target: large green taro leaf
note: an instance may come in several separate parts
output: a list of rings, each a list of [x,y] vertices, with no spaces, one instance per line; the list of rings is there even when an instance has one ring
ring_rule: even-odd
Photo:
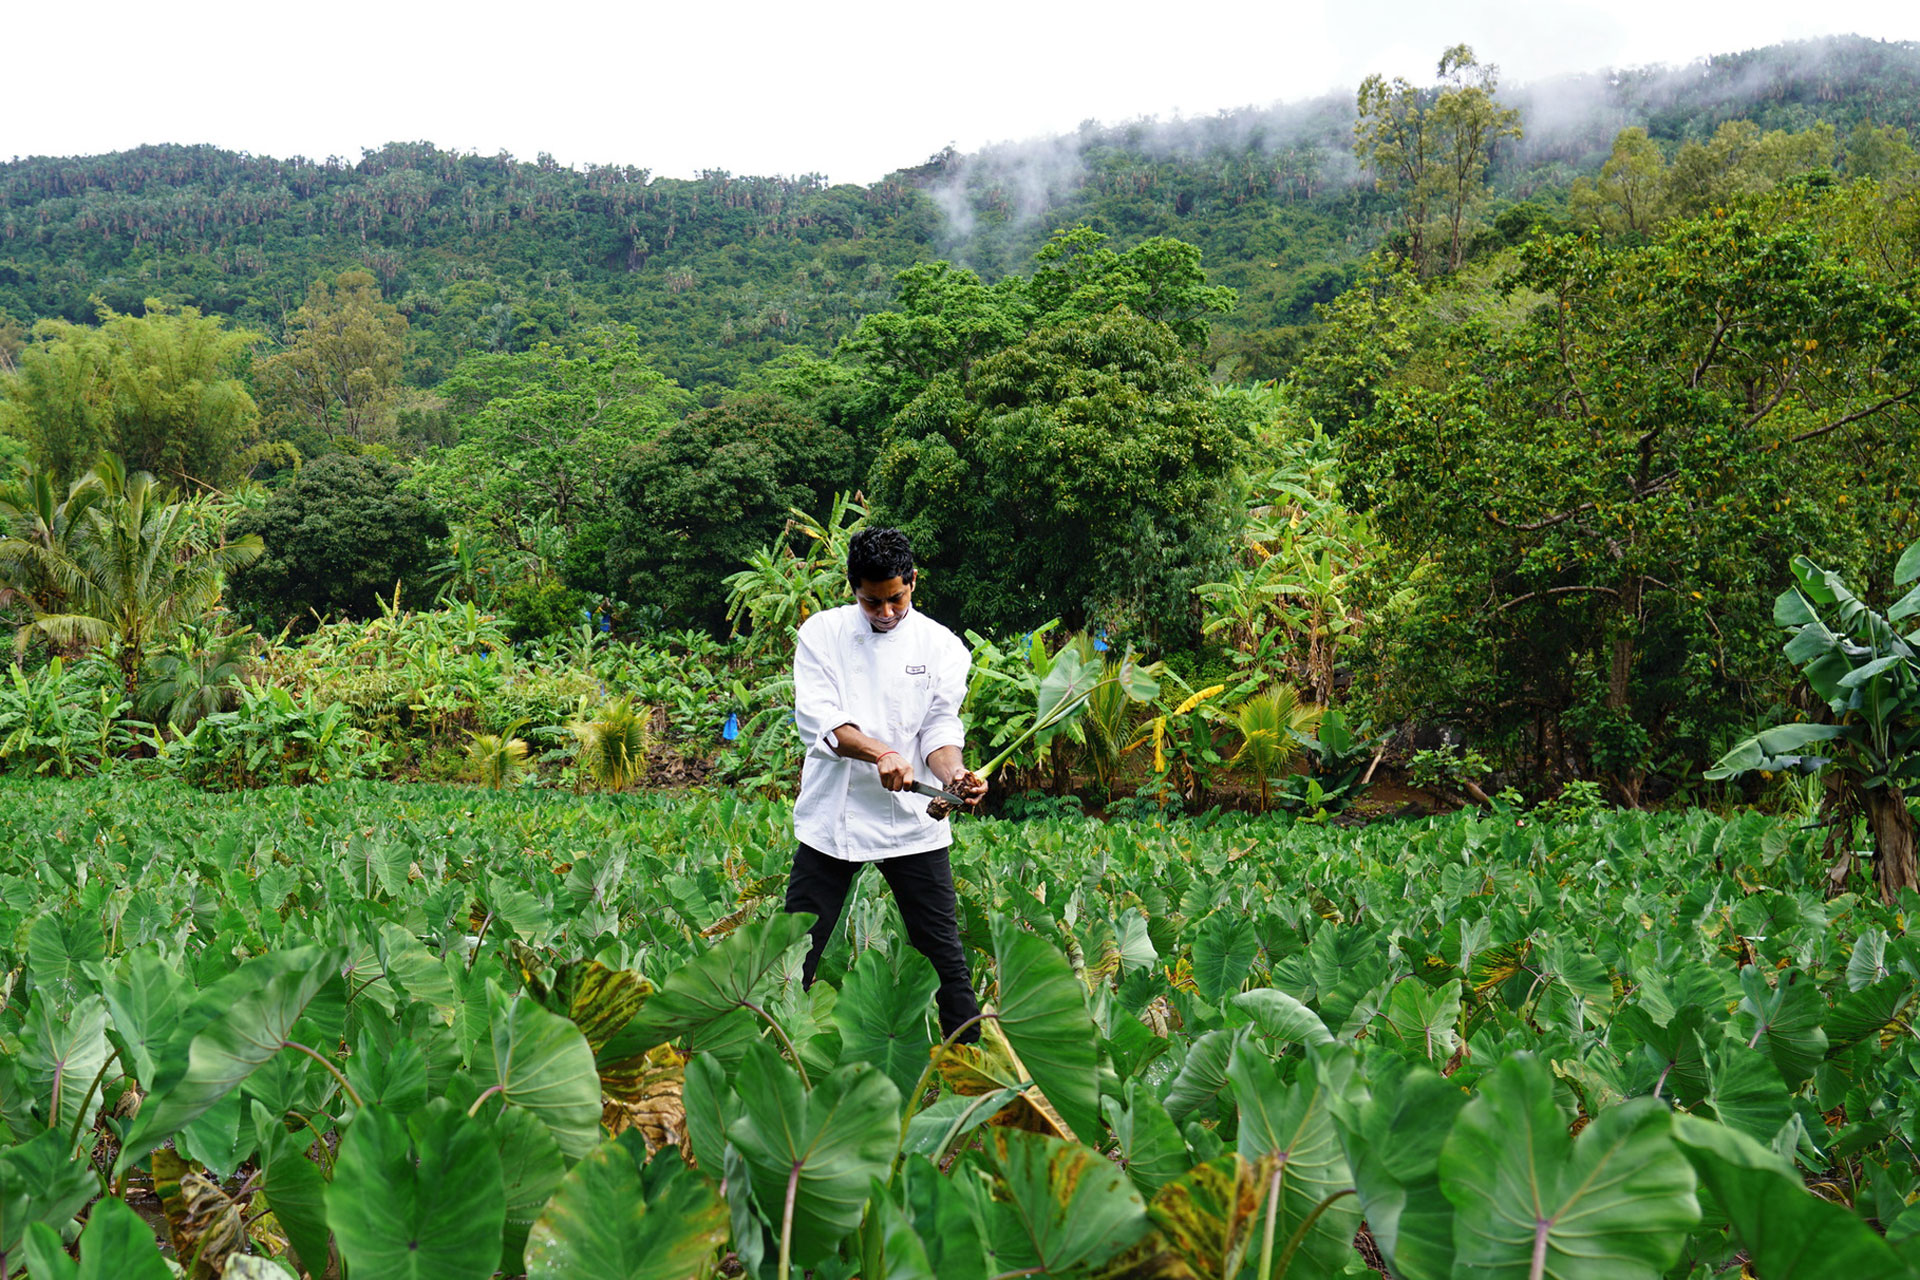
[[[1066,1275],[1081,1267],[1092,1267],[1129,1249],[1150,1230],[1144,1203],[1123,1171],[1084,1145],[1014,1130],[994,1129],[986,1139],[984,1161],[1005,1186],[1005,1200],[997,1200],[988,1226],[1000,1272],[1038,1268],[1033,1274]]]
[[[1118,1146],[1117,1159],[1143,1195],[1150,1196],[1189,1168],[1190,1160],[1185,1142],[1161,1103],[1140,1080],[1127,1081],[1124,1107],[1114,1098],[1101,1099]]]
[[[925,1158],[909,1157],[902,1164],[899,1181],[901,1202],[924,1249],[932,1274],[940,1280],[986,1280],[999,1271],[989,1269],[980,1219],[975,1209],[970,1185],[946,1176]]]
[[[1259,988],[1235,996],[1231,1003],[1249,1014],[1260,1035],[1272,1041],[1293,1042],[1316,1046],[1334,1043],[1334,1037],[1317,1014],[1290,994],[1275,988]]]
[[[508,1104],[528,1109],[548,1126],[564,1155],[576,1159],[592,1149],[600,1139],[601,1089],[593,1052],[577,1027],[569,1020],[544,1009],[530,998],[509,998],[494,990],[490,1028],[491,1074],[482,1085],[497,1085]]]
[[[36,1002],[48,998],[64,1007],[95,987],[86,970],[105,956],[105,940],[96,912],[77,909],[66,912],[46,912],[32,922],[27,935],[28,968],[36,990]]]
[[[150,1087],[157,1077],[156,1055],[161,1054],[174,1029],[174,1022],[186,991],[191,991],[182,975],[150,948],[131,952],[110,966],[97,966],[101,992],[113,1017],[109,1033],[121,1047],[127,1069],[143,1084]]]
[[[1743,996],[1736,1015],[1740,1032],[1772,1059],[1789,1089],[1799,1089],[1825,1057],[1829,1041],[1821,1025],[1827,1007],[1815,982],[1805,974],[1780,970],[1772,987],[1759,966],[1750,965],[1739,971]]]
[[[194,1034],[181,1056],[177,1040],[170,1043],[158,1064],[159,1075],[127,1138],[115,1168],[122,1172],[147,1155],[159,1142],[204,1113],[263,1064],[281,1052],[301,1014],[346,958],[344,948],[305,947],[270,954],[255,963],[262,985],[238,994],[231,1004]]]
[[[1179,1071],[1171,1083],[1164,1101],[1170,1118],[1179,1123],[1210,1105],[1227,1086],[1227,1070],[1235,1047],[1245,1036],[1246,1032],[1216,1030],[1204,1033],[1193,1042]]]
[[[675,1159],[663,1163],[668,1171],[656,1187],[647,1188],[628,1148],[617,1142],[605,1142],[593,1149],[567,1174],[533,1227],[526,1246],[527,1280],[692,1280],[705,1274],[713,1250],[728,1237],[728,1208],[707,1183]]]
[[[22,1044],[18,1059],[24,1085],[32,1091],[49,1123],[64,1133],[72,1130],[84,1108],[90,1113],[101,1105],[101,1093],[96,1084],[111,1052],[106,1034],[108,1011],[100,995],[90,995],[57,1012],[51,999],[35,1000],[22,1029]]]
[[[1766,1280],[1823,1280],[1840,1277],[1875,1277],[1889,1280],[1912,1275],[1885,1240],[1850,1211],[1810,1194],[1785,1161],[1754,1141],[1725,1126],[1683,1115],[1674,1118],[1675,1143],[1728,1219],[1734,1235],[1751,1258],[1755,1271]]]
[[[1251,965],[1259,953],[1259,943],[1253,920],[1242,912],[1218,911],[1202,923],[1192,946],[1194,979],[1202,999],[1216,1006],[1228,995],[1239,991],[1247,979]]]
[[[1457,1027],[1461,1006],[1460,984],[1450,981],[1435,989],[1414,977],[1398,981],[1392,989],[1383,1018],[1377,1025],[1399,1042],[1407,1055],[1433,1063],[1442,1063],[1454,1053],[1459,1043]]]
[[[1261,1190],[1263,1220],[1272,1197],[1277,1239],[1287,1241],[1311,1218],[1289,1273],[1291,1280],[1308,1280],[1339,1275],[1352,1254],[1351,1243],[1362,1213],[1352,1197],[1336,1198],[1314,1217],[1323,1202],[1355,1186],[1329,1110],[1330,1089],[1313,1069],[1304,1070],[1291,1086],[1283,1082],[1275,1065],[1248,1040],[1235,1047],[1228,1073],[1239,1109],[1238,1153],[1249,1165],[1267,1165],[1275,1170]]]
[[[1481,1081],[1479,1093],[1462,1111],[1440,1153],[1441,1187],[1455,1209],[1455,1272],[1489,1280],[1545,1278],[1552,1280],[1652,1280],[1671,1266],[1700,1215],[1693,1171],[1672,1140],[1672,1114],[1652,1099],[1639,1099],[1606,1110],[1574,1142],[1554,1101],[1554,1084],[1544,1064],[1531,1053],[1510,1056]]]
[[[76,1264],[67,1256],[57,1231],[43,1223],[33,1224],[25,1248],[29,1274],[36,1280],[169,1280],[173,1274],[160,1253],[154,1231],[130,1206],[109,1196],[97,1202],[79,1239],[80,1261]]]
[[[525,1272],[524,1252],[530,1229],[560,1183],[565,1171],[565,1160],[550,1130],[528,1110],[518,1107],[505,1107],[495,1119],[491,1129],[500,1159],[506,1207],[501,1270],[512,1276]]]
[[[1454,1210],[1440,1188],[1439,1163],[1441,1149],[1467,1096],[1462,1090],[1427,1067],[1411,1064],[1391,1055],[1379,1055],[1370,1064],[1369,1094],[1363,1099],[1333,1097],[1331,1106],[1352,1170],[1366,1222],[1394,1275],[1402,1280],[1447,1280],[1452,1275]]]
[[[1761,1052],[1731,1039],[1723,1042],[1713,1064],[1712,1087],[1706,1101],[1719,1121],[1764,1144],[1770,1143],[1794,1114],[1793,1103],[1776,1069]]]
[[[932,1042],[927,1031],[927,1011],[939,978],[930,964],[917,950],[907,949],[900,958],[900,972],[875,949],[863,952],[846,979],[832,1015],[841,1036],[841,1062],[866,1062],[876,1067],[894,1083],[903,1096],[909,1093],[925,1068]]]
[[[926,1244],[907,1216],[893,1201],[886,1185],[875,1179],[870,1188],[870,1199],[873,1209],[869,1217],[868,1231],[877,1231],[879,1238],[879,1254],[887,1280],[940,1280]]]
[[[330,1257],[330,1239],[326,1218],[325,1196],[327,1183],[316,1163],[306,1158],[301,1137],[311,1142],[313,1135],[303,1127],[298,1136],[292,1135],[272,1112],[255,1100],[250,1107],[262,1157],[262,1190],[269,1206],[288,1239],[294,1257],[305,1274],[318,1277],[327,1274]]]
[[[1611,1028],[1617,1045],[1624,1052],[1629,1036],[1641,1042],[1641,1057],[1655,1073],[1654,1084],[1659,1096],[1690,1103],[1704,1097],[1710,1087],[1710,1073],[1703,1036],[1705,1026],[1703,1011],[1696,1005],[1674,1012],[1664,1025],[1656,1021],[1652,1010],[1640,1005],[1629,1005],[1617,1014]]]
[[[1057,950],[1007,917],[996,916],[993,923],[1000,1000],[996,1009],[999,1024],[1038,1088],[1078,1137],[1097,1144],[1101,1133],[1096,1075],[1099,1033],[1086,1008],[1085,989]]]
[[[728,1083],[725,1070],[709,1054],[697,1054],[688,1061],[684,1072],[682,1094],[689,1150],[701,1168],[714,1173],[722,1168],[729,1129],[745,1112]]]
[[[805,937],[814,919],[810,914],[779,914],[743,925],[711,949],[675,970],[665,981],[660,991],[648,998],[636,1016],[602,1048],[602,1056],[611,1059],[646,1050],[674,1038],[705,1028],[753,999],[761,985],[798,941]]]
[[[488,1280],[500,1266],[506,1206],[499,1159],[493,1135],[442,1097],[406,1119],[370,1107],[359,1112],[344,1138],[326,1200],[328,1223],[351,1273],[391,1280]]]
[[[792,1258],[802,1268],[818,1264],[860,1221],[872,1177],[885,1177],[895,1153],[900,1131],[899,1092],[888,1078],[872,1066],[854,1064],[838,1068],[807,1093],[794,1073],[763,1041],[749,1047],[738,1074],[737,1093],[745,1114],[730,1127],[730,1138],[748,1164],[755,1197],[769,1223],[779,1224],[792,1185],[793,1202]]]
[[[46,1129],[22,1144],[0,1149],[0,1253],[10,1254],[19,1246],[30,1223],[62,1225],[92,1199],[99,1187],[92,1168],[84,1159],[72,1159],[64,1133]]]

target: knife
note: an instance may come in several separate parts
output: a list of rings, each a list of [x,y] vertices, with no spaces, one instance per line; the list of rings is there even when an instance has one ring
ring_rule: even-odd
[[[917,794],[945,801],[959,808],[965,809],[970,805],[969,801],[953,793],[944,790],[932,784],[916,779],[911,785],[910,790]]]

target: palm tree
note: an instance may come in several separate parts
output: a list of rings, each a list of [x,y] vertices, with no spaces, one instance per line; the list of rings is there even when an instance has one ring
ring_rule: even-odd
[[[580,745],[579,757],[589,777],[602,788],[619,792],[644,775],[648,743],[647,732],[650,709],[644,706],[636,707],[629,698],[624,697],[604,705],[593,719],[579,718],[567,722],[567,727]]]
[[[183,731],[189,730],[205,715],[238,707],[243,684],[254,660],[257,637],[249,628],[221,636],[209,635],[200,627],[189,627],[174,644],[148,661],[148,678],[141,692],[139,710],[158,724],[164,723]]]
[[[1288,685],[1276,684],[1263,693],[1249,698],[1238,708],[1235,721],[1244,741],[1229,763],[1239,766],[1244,760],[1257,776],[1260,808],[1264,813],[1270,802],[1270,779],[1299,756],[1303,748],[1296,735],[1309,733],[1317,725],[1322,713],[1321,708],[1302,702],[1298,690]]]
[[[515,733],[528,722],[523,718],[514,721],[497,734],[470,733],[469,762],[478,781],[493,790],[500,790],[517,782],[524,768],[529,752],[529,744]]]
[[[20,628],[15,643],[20,648],[36,633],[57,643],[107,645],[122,672],[127,699],[137,698],[140,669],[149,644],[204,616],[216,604],[227,572],[257,560],[265,549],[256,535],[210,545],[200,536],[202,513],[197,502],[168,502],[151,474],[140,471],[129,476],[115,458],[96,465],[87,477],[103,491],[76,517],[70,517],[64,538],[51,545],[29,542],[19,550],[11,538],[0,546],[0,564],[18,556],[59,593],[60,601]]]
[[[101,501],[106,494],[96,475],[90,471],[61,494],[51,471],[30,468],[24,475],[0,487],[0,607],[22,603],[34,613],[60,612],[65,596],[47,569],[51,555],[65,549],[70,533],[88,511]]]

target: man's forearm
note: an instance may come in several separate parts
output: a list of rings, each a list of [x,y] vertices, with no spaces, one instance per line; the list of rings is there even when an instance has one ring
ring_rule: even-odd
[[[876,764],[884,754],[900,751],[883,740],[867,734],[851,723],[835,727],[831,732],[835,753],[841,757],[861,760]]]
[[[928,763],[944,788],[957,777],[966,772],[962,751],[958,746],[947,745],[936,748],[928,757]]]

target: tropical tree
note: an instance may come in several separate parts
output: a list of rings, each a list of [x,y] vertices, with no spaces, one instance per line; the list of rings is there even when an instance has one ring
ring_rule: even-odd
[[[249,629],[215,635],[198,625],[188,625],[172,643],[149,659],[137,709],[154,720],[187,731],[209,714],[233,709],[239,704],[246,679],[253,665],[259,638]]]
[[[226,328],[220,318],[149,301],[144,316],[125,315],[103,307],[97,328],[47,320],[35,327],[35,341],[20,353],[18,375],[0,382],[0,427],[26,440],[35,464],[61,477],[76,477],[106,454],[116,455],[125,467],[193,482],[224,484],[251,466],[258,411],[238,372],[255,335]]]
[[[1463,44],[1448,49],[1438,62],[1438,88],[1418,87],[1398,76],[1390,83],[1377,73],[1364,80],[1357,94],[1354,151],[1360,162],[1375,173],[1378,187],[1402,202],[1406,255],[1422,275],[1459,267],[1470,239],[1472,213],[1486,198],[1486,169],[1500,139],[1521,136],[1518,112],[1496,103],[1497,67],[1477,63],[1471,48]]]
[[[943,374],[894,420],[891,444],[876,463],[868,485],[877,520],[907,529],[926,574],[928,607],[950,610],[983,630],[1018,631],[1058,615],[1077,628],[1094,621],[1119,632],[1172,640],[1191,624],[1190,592],[1226,554],[1234,520],[1226,489],[1243,447],[1234,422],[1216,403],[1202,370],[1172,328],[1123,310],[1051,326],[980,362],[964,388],[953,373]]]
[[[285,351],[260,363],[259,382],[277,428],[299,434],[307,448],[339,435],[363,443],[390,436],[408,334],[408,319],[381,298],[378,284],[370,272],[357,270],[313,282],[303,305],[288,319]]]
[[[69,536],[86,512],[106,495],[97,475],[89,471],[62,492],[53,473],[27,465],[15,479],[0,487],[0,608],[16,607],[31,613],[58,613],[65,594],[50,572],[56,548],[64,551]]]
[[[576,740],[579,750],[579,759],[587,777],[604,790],[620,792],[637,781],[645,774],[650,708],[635,705],[630,698],[623,697],[606,704],[590,717],[583,715],[567,722],[566,727]]]
[[[403,586],[409,597],[423,596],[438,544],[448,533],[445,519],[425,499],[404,489],[406,469],[376,458],[335,453],[308,463],[258,511],[245,513],[234,522],[234,530],[263,542],[267,553],[233,580],[236,603],[272,619],[275,627],[313,613],[369,618],[379,612],[379,601]]]
[[[1415,712],[1557,764],[1573,758],[1636,803],[1650,768],[1670,752],[1706,760],[1707,742],[1774,678],[1766,607],[1785,568],[1781,546],[1804,545],[1852,570],[1861,551],[1918,533],[1909,495],[1920,389],[1920,309],[1907,285],[1911,251],[1875,235],[1873,219],[1896,214],[1870,182],[1844,189],[1788,188],[1697,220],[1671,224],[1649,244],[1548,237],[1524,245],[1502,290],[1429,292],[1411,305],[1447,312],[1341,436],[1350,487],[1395,549],[1373,591],[1372,670],[1395,715]]]
[[[117,460],[108,459],[90,473],[103,493],[70,527],[61,545],[0,549],[0,559],[17,553],[34,561],[38,571],[62,593],[57,612],[43,612],[18,629],[16,644],[22,647],[33,634],[44,635],[56,643],[105,645],[121,671],[128,700],[136,699],[141,668],[151,643],[172,637],[182,627],[203,617],[218,601],[227,573],[260,558],[264,547],[252,535],[214,543],[204,538],[192,502],[169,501],[150,472],[126,473]]]
[[[550,512],[567,532],[609,513],[614,485],[629,448],[655,437],[693,405],[690,396],[643,361],[634,330],[596,330],[563,347],[544,344],[529,352],[474,356],[463,362],[439,389],[458,432],[458,442],[423,459],[413,483],[450,517],[469,529],[504,530],[540,511]]]
[[[699,625],[718,631],[726,619],[724,579],[758,550],[781,536],[790,511],[823,512],[838,492],[851,490],[866,470],[849,433],[775,397],[750,394],[692,414],[636,448],[614,485],[619,519],[606,558],[615,589],[628,598],[659,606],[670,626]]]

